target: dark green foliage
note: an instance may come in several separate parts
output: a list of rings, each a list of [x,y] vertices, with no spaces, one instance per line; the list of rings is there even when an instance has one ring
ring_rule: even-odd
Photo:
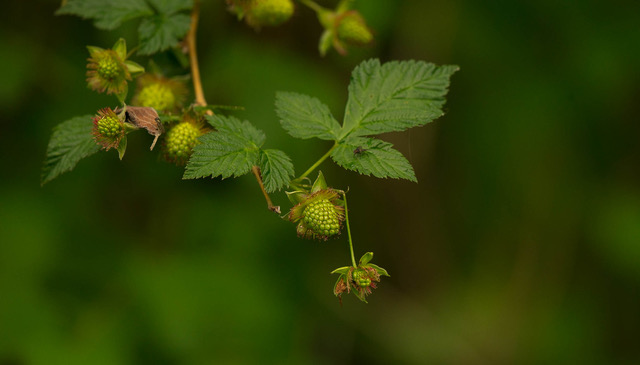
[[[92,128],[91,115],[86,115],[73,118],[62,123],[54,128],[47,150],[46,157],[42,170],[41,181],[43,185],[65,172],[72,170],[80,160],[93,154],[99,151],[100,148],[93,139],[91,134]]]

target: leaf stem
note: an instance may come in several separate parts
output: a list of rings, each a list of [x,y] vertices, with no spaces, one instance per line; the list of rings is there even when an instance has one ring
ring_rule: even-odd
[[[191,25],[187,37],[187,41],[190,65],[193,84],[196,102],[197,105],[206,106],[207,104],[203,91],[197,55],[196,44],[196,34],[200,11],[200,0],[194,0],[191,16]]]
[[[337,146],[337,142],[329,149],[330,150],[326,153],[317,161],[306,171],[296,179],[294,180],[300,180],[306,177],[318,167],[325,160],[329,157],[332,152]]]
[[[269,195],[264,187],[263,180],[262,180],[260,168],[257,166],[253,166],[252,168],[252,172],[254,175],[259,185],[267,203],[268,207],[268,209],[278,214],[280,214],[281,213],[280,206],[275,206],[272,202]]]
[[[324,9],[324,8],[315,2],[311,0],[299,0],[300,2],[310,8],[316,12],[320,12],[326,9]]]
[[[349,216],[348,207],[347,203],[346,192],[343,191],[342,194],[344,199],[345,209],[346,225],[348,236],[351,257],[353,268],[357,267],[356,261],[355,259],[353,246],[351,233],[350,229]]]

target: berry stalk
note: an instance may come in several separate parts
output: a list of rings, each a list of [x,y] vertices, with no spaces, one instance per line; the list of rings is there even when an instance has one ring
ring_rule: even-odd
[[[353,267],[357,267],[356,261],[355,259],[353,246],[349,220],[349,214],[347,202],[346,192],[342,192],[343,198],[344,198],[344,202],[346,225],[350,250],[351,258]]]

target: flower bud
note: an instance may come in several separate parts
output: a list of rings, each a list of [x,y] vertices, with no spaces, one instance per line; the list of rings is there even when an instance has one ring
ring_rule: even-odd
[[[373,36],[370,30],[367,26],[362,16],[357,11],[350,11],[345,13],[337,19],[337,35],[340,40],[350,45],[364,45],[368,44],[373,40]]]
[[[292,0],[253,0],[247,7],[246,11],[247,21],[250,25],[256,28],[260,28],[262,26],[277,26],[289,20],[294,11],[294,5]]]

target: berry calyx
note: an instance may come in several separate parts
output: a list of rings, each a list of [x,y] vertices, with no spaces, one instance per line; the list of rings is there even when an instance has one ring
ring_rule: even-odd
[[[201,136],[203,132],[200,128],[188,121],[184,121],[176,125],[167,132],[163,147],[163,154],[165,159],[178,165],[184,165],[188,160],[196,144],[198,143],[197,138]]]
[[[88,87],[101,93],[106,92],[108,95],[113,93],[120,95],[124,93],[127,85],[127,81],[132,79],[131,73],[126,63],[126,45],[122,38],[114,45],[113,49],[103,49],[99,47],[91,46],[87,47],[90,55],[87,66],[87,74],[86,72]]]

